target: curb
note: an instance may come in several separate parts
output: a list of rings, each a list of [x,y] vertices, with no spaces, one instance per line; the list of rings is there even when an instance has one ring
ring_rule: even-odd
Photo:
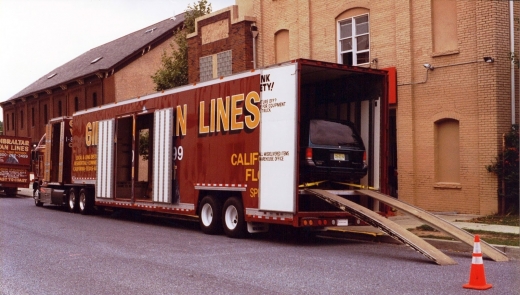
[[[326,237],[362,241],[366,242],[385,243],[401,245],[403,244],[395,239],[383,233],[365,232],[359,232],[336,230],[328,230],[324,232],[320,232],[318,235]],[[460,241],[445,240],[429,238],[422,238],[426,241],[438,249],[448,251],[472,253],[473,247]],[[491,245],[495,248],[503,252],[512,260],[520,260],[520,247],[500,245]]]

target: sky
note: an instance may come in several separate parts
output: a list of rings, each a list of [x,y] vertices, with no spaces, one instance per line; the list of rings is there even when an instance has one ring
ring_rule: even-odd
[[[190,4],[193,4],[199,0],[0,0],[0,102],[8,99],[43,76],[60,66],[91,49],[166,19],[174,15],[184,12]],[[212,5],[212,10],[215,11],[235,4],[235,0],[208,0]],[[0,112],[0,121],[4,121],[2,112]]]

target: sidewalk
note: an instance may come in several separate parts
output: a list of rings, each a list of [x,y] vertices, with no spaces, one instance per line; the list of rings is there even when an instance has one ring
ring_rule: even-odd
[[[391,243],[400,244],[400,243],[373,226],[346,226],[344,227],[330,228],[328,232],[330,236],[341,238],[341,237],[358,239],[376,242]],[[460,228],[468,230],[478,230],[516,234],[520,234],[520,227],[516,226],[499,225],[476,223],[466,222],[480,215],[448,213],[439,213],[435,215],[455,225]],[[472,253],[472,246],[467,245],[459,241],[455,241],[430,238],[423,238],[429,243],[439,249],[452,251]],[[416,228],[426,223],[414,217],[407,215],[390,216],[389,219],[406,229]],[[520,259],[520,247],[516,246],[492,245],[503,252],[511,259]]]

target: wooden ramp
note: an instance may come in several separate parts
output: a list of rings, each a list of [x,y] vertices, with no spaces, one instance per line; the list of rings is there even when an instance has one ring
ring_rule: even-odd
[[[459,240],[473,247],[474,243],[474,236],[466,231],[445,220],[417,207],[405,203],[394,198],[372,190],[357,190],[356,192],[361,195],[366,195],[394,208],[402,211],[419,219],[429,225],[437,229],[446,233],[454,238]],[[492,260],[501,262],[510,260],[505,254],[484,241],[480,241],[482,252]]]
[[[373,226],[378,228],[392,237],[411,247],[412,248],[440,265],[452,265],[457,264],[455,261],[433,246],[392,221],[367,208],[327,191],[318,189],[305,189],[305,191],[314,195],[337,207],[342,210],[347,212]]]

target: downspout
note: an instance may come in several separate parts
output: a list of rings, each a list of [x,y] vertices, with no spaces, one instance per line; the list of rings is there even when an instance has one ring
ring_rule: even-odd
[[[258,35],[258,29],[256,25],[256,23],[252,23],[251,26],[251,30],[253,41],[253,69],[256,69],[256,38]]]
[[[516,123],[515,116],[516,118],[515,111],[515,64],[516,58],[514,44],[514,15],[513,10],[514,4],[513,6],[514,1],[509,1],[510,15],[510,47],[511,69],[511,106],[511,123],[514,124]]]

